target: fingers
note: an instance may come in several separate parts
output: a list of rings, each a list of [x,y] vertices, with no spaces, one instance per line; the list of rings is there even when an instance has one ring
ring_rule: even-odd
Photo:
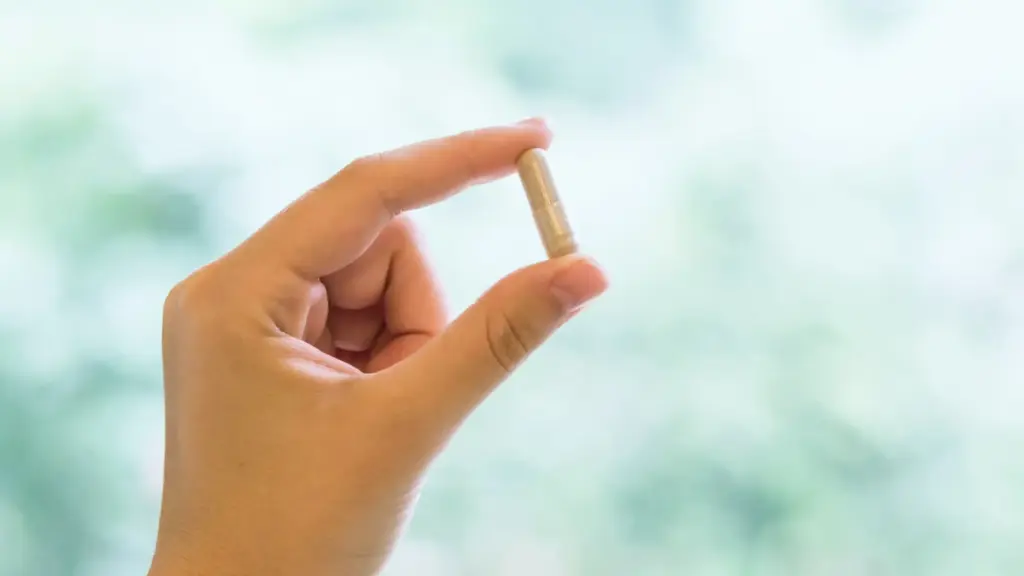
[[[323,184],[307,193],[278,215],[248,240],[241,250],[263,261],[286,266],[311,282],[347,266],[367,249],[384,226],[397,214],[442,200],[469,185],[497,178],[512,173],[516,159],[525,149],[549,146],[551,134],[541,121],[526,121],[515,125],[486,128],[421,143],[357,160]]]
[[[332,308],[331,332],[339,343],[338,348],[347,351],[363,351],[375,345],[368,370],[375,371],[395,363],[445,327],[447,316],[440,288],[421,249],[417,232],[409,219],[403,217],[391,221],[372,245],[353,264],[323,279]]]
[[[421,247],[419,235],[413,223],[407,218],[398,218],[388,224],[373,244],[356,260],[345,268],[325,277],[323,281],[332,307],[353,310],[366,308],[380,304],[389,330],[396,334],[411,331],[437,332],[445,325],[446,318],[441,291]]]
[[[389,372],[395,386],[407,387],[403,395],[417,404],[415,413],[436,420],[440,430],[448,430],[455,426],[529,355],[584,304],[607,289],[607,281],[602,271],[585,257],[568,256],[525,268],[503,279],[441,334]]]
[[[331,336],[331,343],[335,349],[347,352],[363,352],[371,349],[377,337],[381,332],[383,324],[381,311],[374,307],[357,310],[346,310],[334,307],[330,312],[327,324],[327,329]]]
[[[364,372],[373,373],[382,371],[400,362],[419,350],[433,338],[431,334],[420,332],[408,332],[395,335],[385,332],[377,347],[370,356],[364,367]]]
[[[385,326],[388,332],[397,339],[410,334],[437,335],[447,324],[447,314],[441,289],[421,246],[416,229],[407,221],[401,221],[401,226],[396,226],[400,240],[391,260],[387,285],[383,298]]]
[[[415,230],[407,221],[399,229],[403,240],[392,257],[387,286],[383,298],[385,334],[389,337],[380,344],[368,366],[369,371],[379,371],[396,363],[408,356],[442,331],[447,323],[447,311],[439,284],[421,248]]]

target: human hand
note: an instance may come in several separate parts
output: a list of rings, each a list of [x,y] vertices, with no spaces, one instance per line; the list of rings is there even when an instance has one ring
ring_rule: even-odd
[[[158,541],[150,576],[370,575],[380,570],[412,509],[425,470],[463,420],[523,359],[582,306],[607,288],[603,272],[582,256],[569,256],[525,267],[504,278],[447,328],[441,293],[418,246],[412,226],[400,213],[444,199],[463,187],[512,173],[517,155],[530,148],[548,146],[551,134],[542,122],[526,121],[515,125],[478,130],[357,160],[288,207],[233,251],[190,276],[171,291],[164,310],[164,368],[166,411],[166,446],[164,492]]]

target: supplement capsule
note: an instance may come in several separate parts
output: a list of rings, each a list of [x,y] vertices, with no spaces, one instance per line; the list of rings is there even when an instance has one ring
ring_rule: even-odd
[[[543,149],[531,149],[522,154],[517,161],[517,168],[531,208],[534,220],[549,258],[555,258],[575,253],[578,248],[566,216],[544,154]]]

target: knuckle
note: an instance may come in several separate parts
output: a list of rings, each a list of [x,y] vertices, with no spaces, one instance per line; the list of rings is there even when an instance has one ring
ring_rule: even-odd
[[[417,245],[421,243],[421,235],[419,230],[411,218],[405,215],[397,217],[389,223],[389,228],[391,232],[400,243]]]
[[[194,283],[193,276],[189,276],[172,287],[165,299],[164,306],[164,312],[165,316],[175,316],[180,314],[184,311],[193,306],[197,298]]]
[[[173,321],[177,322],[186,321],[188,325],[200,324],[204,325],[209,324],[206,320],[211,320],[223,311],[224,300],[220,295],[222,290],[217,287],[217,279],[208,266],[195,272],[171,288],[165,300],[164,309],[165,322]]]
[[[165,350],[185,350],[204,355],[213,353],[224,358],[235,358],[250,348],[254,335],[265,334],[270,330],[266,310],[259,302],[263,302],[266,277],[255,275],[243,265],[225,256],[198,269],[170,289],[165,299],[163,314],[163,334]]]
[[[489,349],[494,360],[506,373],[512,372],[529,354],[533,346],[530,330],[521,323],[516,322],[509,315],[502,313],[495,313],[487,316],[486,325],[486,335]]]
[[[381,162],[383,157],[383,153],[374,153],[358,157],[347,164],[341,172],[353,175],[361,175],[374,170]]]
[[[393,217],[397,217],[401,212],[392,197],[392,186],[388,179],[393,178],[385,167],[388,157],[386,153],[379,152],[359,157],[352,161],[341,171],[340,176],[348,178],[353,182],[362,183],[367,190],[387,213]]]

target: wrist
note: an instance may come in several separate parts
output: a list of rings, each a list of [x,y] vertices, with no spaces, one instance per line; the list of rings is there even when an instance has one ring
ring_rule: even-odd
[[[375,576],[383,563],[383,559],[373,556],[350,559],[346,562],[332,563],[332,567],[328,568],[319,563],[314,566],[309,565],[311,558],[307,555],[300,559],[293,556],[290,560],[275,558],[265,555],[260,558],[246,558],[241,552],[232,554],[224,551],[214,554],[207,552],[186,553],[179,550],[171,551],[158,547],[146,576],[290,576],[294,574],[302,574],[308,576]]]
[[[162,551],[158,548],[155,554],[147,576],[234,576],[229,572],[208,568],[179,554],[173,554]]]

